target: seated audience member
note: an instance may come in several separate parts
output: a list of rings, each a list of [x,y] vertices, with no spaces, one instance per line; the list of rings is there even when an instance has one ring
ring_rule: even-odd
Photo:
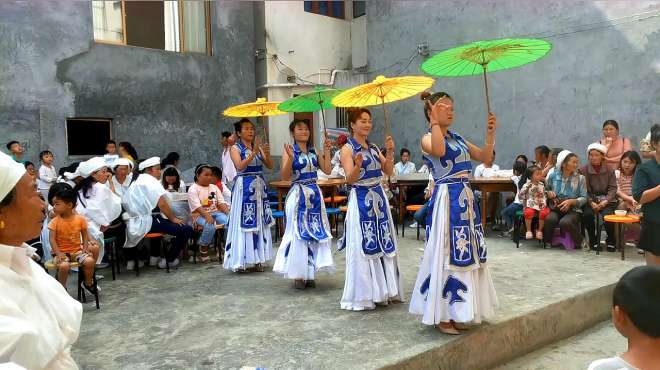
[[[203,230],[198,242],[200,250],[202,264],[210,260],[208,254],[208,249],[212,242],[216,231],[215,225],[228,225],[229,202],[225,200],[220,189],[212,182],[212,171],[211,166],[202,164],[197,166],[195,170],[195,182],[188,191],[188,202],[192,216],[193,222],[203,228]]]
[[[515,159],[514,163],[517,162],[521,162],[525,164],[525,166],[528,166],[528,160],[527,156],[523,154],[519,154]]]
[[[557,157],[559,153],[563,151],[563,149],[561,148],[553,148],[551,151],[545,166],[542,171],[542,173],[545,177],[547,182],[552,173],[554,172],[557,164]]]
[[[516,187],[515,199],[500,212],[507,228],[501,235],[507,238],[513,230],[514,219],[516,212],[523,209],[523,205],[518,194],[521,188],[525,183],[527,179],[524,175],[525,175],[527,169],[524,163],[520,161],[516,161],[513,166],[513,174],[511,178]]]
[[[547,196],[545,192],[545,185],[543,180],[542,171],[540,167],[533,165],[526,170],[525,177],[525,182],[520,188],[518,195],[524,207],[523,213],[526,229],[525,239],[533,239],[535,234],[537,240],[543,240],[543,229],[545,220],[550,211],[547,205]],[[534,235],[532,228],[532,222],[535,217],[538,217],[538,229]]]
[[[550,150],[547,146],[543,145],[536,147],[534,151],[535,153],[535,159],[534,164],[544,170],[548,162],[550,154]],[[547,175],[547,173],[543,175]]]
[[[590,242],[590,247],[595,250],[600,250],[600,240],[596,240],[596,222],[595,217],[603,218],[606,215],[613,214],[617,204],[616,194],[617,190],[616,176],[613,170],[606,166],[605,159],[606,149],[604,145],[598,143],[594,143],[588,146],[588,164],[581,168],[581,173],[585,176],[587,188],[588,199],[588,203],[584,210],[582,222],[588,233]],[[608,251],[615,251],[616,241],[614,237],[614,225],[606,221],[605,226],[607,233],[607,237],[606,242]]]
[[[133,162],[126,158],[119,158],[112,163],[111,168],[114,174],[111,179],[108,183],[112,191],[120,197],[122,197],[132,182],[133,180]]]
[[[645,256],[648,265],[660,265],[660,231],[660,151],[660,127],[655,127],[651,133],[650,143],[655,151],[655,158],[647,161],[640,165],[634,175],[632,193],[635,200],[642,205],[642,213],[640,241],[638,248],[646,251]]]
[[[544,242],[550,243],[554,233],[555,226],[559,225],[561,231],[569,234],[576,246],[580,246],[584,248],[587,244],[583,244],[584,240],[579,226],[583,211],[582,209],[587,202],[586,178],[578,172],[579,160],[576,154],[564,149],[557,157],[557,164],[554,170],[546,181],[547,198],[552,202],[550,207],[551,211],[546,218],[543,232],[544,236]]]
[[[187,193],[185,183],[181,180],[179,171],[173,167],[169,167],[162,172],[162,178],[161,182],[164,189],[170,192],[173,192],[185,194]]]
[[[603,134],[603,138],[598,142],[604,145],[607,151],[605,156],[606,160],[606,166],[614,171],[618,168],[619,162],[623,153],[632,149],[631,143],[629,139],[624,137],[619,136],[619,126],[617,122],[613,120],[606,120],[603,124],[602,130]]]
[[[50,244],[57,268],[57,279],[65,288],[72,262],[77,262],[82,266],[84,278],[83,288],[94,295],[96,289],[93,283],[94,271],[99,252],[99,245],[90,238],[86,219],[80,215],[76,214],[75,210],[78,194],[73,190],[61,190],[53,196],[53,207],[55,216],[48,226],[50,233]]]
[[[115,141],[113,140],[108,140],[106,143],[105,149],[105,153],[103,157],[105,159],[107,167],[111,167],[114,162],[115,161],[120,158],[117,152],[117,146]]]
[[[478,165],[475,169],[474,173],[474,177],[492,177],[496,171],[500,170],[500,167],[494,163],[495,159],[495,151],[493,151],[493,156],[488,162],[484,162]]]
[[[632,186],[634,175],[638,167],[641,163],[641,157],[634,151],[629,151],[624,153],[620,162],[619,169],[615,172],[617,181],[617,195],[618,199],[617,210],[625,210],[629,213],[637,214],[641,208],[638,202],[633,198],[632,191]],[[639,243],[639,224],[631,224],[626,226],[625,240],[636,245]]]
[[[176,169],[179,173],[180,175],[179,165],[180,159],[180,155],[176,152],[171,152],[167,154],[167,155],[162,161],[161,163],[161,167],[164,171],[172,167]]]
[[[173,240],[165,259],[161,259],[158,263],[158,268],[166,268],[167,264],[171,267],[176,267],[179,263],[178,256],[192,234],[192,227],[186,224],[180,219],[175,216],[168,202],[167,192],[159,181],[161,177],[160,158],[152,157],[140,163],[139,168],[141,173],[123,196],[123,205],[125,210],[124,219],[126,223],[126,241],[124,245],[124,250],[127,255],[129,270],[134,268],[135,247],[144,237],[148,233],[161,233],[174,236]],[[161,253],[152,247],[151,256],[155,258]],[[165,217],[160,214],[151,214],[157,206]]]
[[[20,163],[24,163],[25,161],[23,159],[24,149],[20,143],[17,141],[13,140],[6,144],[6,148],[8,149],[11,154],[11,158],[15,161]]]
[[[212,166],[211,169],[212,172],[211,177],[211,183],[216,185],[220,190],[222,194],[223,198],[229,202],[231,201],[231,191],[230,187],[220,180],[223,178],[223,173],[220,168],[216,166]]]
[[[400,162],[396,163],[394,169],[396,175],[404,175],[411,174],[416,172],[416,168],[414,163],[410,161],[411,157],[410,151],[406,148],[402,148],[400,152],[400,156],[401,158]]]
[[[130,142],[120,142],[118,145],[118,152],[120,157],[128,159],[133,162],[133,168],[137,168],[137,163],[139,160],[138,154],[136,150]]]
[[[416,228],[418,224],[425,227],[429,208],[430,199],[433,193],[435,187],[435,183],[432,175],[429,175],[429,181],[427,186],[424,192],[424,198],[425,202],[421,208],[415,212],[414,217],[415,223],[410,226]]]
[[[95,240],[100,247],[99,258],[102,259],[104,255],[104,241],[105,237],[104,232],[121,216],[121,198],[114,193],[107,184],[109,179],[109,174],[103,157],[94,157],[79,164],[74,176],[82,178],[74,188],[78,195],[78,201],[76,207],[76,212],[86,218],[88,226],[88,230],[90,238]]]
[[[611,313],[613,325],[621,335],[628,339],[627,350],[621,355],[610,358],[597,360],[591,363],[587,370],[617,370],[658,369],[660,362],[660,321],[657,316],[660,311],[660,266],[638,266],[625,273],[616,285],[613,292],[613,301]]]
[[[655,124],[644,138],[640,140],[640,149],[641,157],[645,159],[655,159],[655,150],[651,144],[651,132],[656,128],[660,129],[660,124]]]
[[[78,369],[71,353],[71,348],[78,338],[82,317],[82,305],[70,296],[63,287],[40,266],[31,259],[32,250],[23,241],[35,238],[39,235],[46,206],[37,192],[33,179],[26,175],[24,166],[0,151],[0,286],[2,290],[0,297],[0,361],[6,363],[0,367],[10,369]]]

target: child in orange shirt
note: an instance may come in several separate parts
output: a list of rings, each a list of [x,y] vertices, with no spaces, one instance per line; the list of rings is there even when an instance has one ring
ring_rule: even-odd
[[[53,209],[56,216],[49,224],[50,235],[49,239],[57,270],[57,280],[66,287],[66,283],[70,269],[70,262],[77,262],[83,270],[85,280],[82,285],[89,293],[94,294],[96,289],[93,282],[94,269],[99,253],[99,247],[95,241],[90,240],[87,228],[87,220],[74,212],[77,201],[77,192],[67,189],[56,193],[53,199]]]

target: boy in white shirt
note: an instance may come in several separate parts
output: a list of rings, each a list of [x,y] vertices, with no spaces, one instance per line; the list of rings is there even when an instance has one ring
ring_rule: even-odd
[[[624,274],[614,288],[613,296],[612,321],[618,332],[628,339],[628,349],[622,355],[593,361],[587,370],[620,370],[657,369],[660,362],[660,321],[658,315],[660,308],[660,266],[654,265],[636,267]]]
[[[48,193],[50,188],[57,180],[58,175],[56,170],[53,164],[54,160],[54,156],[52,152],[47,150],[45,150],[40,153],[40,157],[41,165],[38,172],[38,176],[37,183],[38,191],[41,193],[44,200],[48,198]]]
[[[496,171],[500,171],[500,167],[494,163],[495,159],[495,151],[493,151],[493,155],[491,160],[487,162],[483,162],[476,167],[474,173],[474,177],[492,177]]]
[[[395,164],[394,170],[397,176],[411,174],[416,172],[416,167],[414,163],[409,160],[411,156],[410,151],[406,148],[402,148],[400,152],[401,161]]]

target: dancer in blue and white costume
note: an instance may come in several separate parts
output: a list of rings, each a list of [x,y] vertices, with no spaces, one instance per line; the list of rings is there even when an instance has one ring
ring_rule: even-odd
[[[391,215],[389,203],[381,185],[383,173],[392,176],[394,164],[393,158],[394,142],[390,135],[385,139],[386,156],[382,155],[378,147],[366,140],[372,128],[371,114],[366,108],[349,110],[350,129],[352,136],[341,150],[341,162],[346,174],[346,183],[351,186],[345,222],[344,235],[337,245],[339,250],[346,249],[346,268],[344,289],[340,308],[348,310],[359,310],[374,309],[376,304],[384,305],[391,302],[403,302],[402,280],[399,268],[394,224]]]
[[[453,100],[448,94],[440,92],[435,94],[423,93],[425,115],[430,124],[429,133],[422,137],[421,145],[425,160],[435,180],[435,187],[430,202],[426,225],[427,237],[426,246],[410,304],[410,312],[422,316],[422,322],[427,325],[437,325],[441,332],[454,335],[467,328],[464,324],[478,324],[485,318],[492,316],[497,305],[497,298],[486,261],[487,255],[480,213],[467,177],[472,170],[471,158],[484,161],[493,155],[497,122],[494,114],[489,113],[485,146],[480,148],[465,140],[460,135],[448,130],[453,121]]]
[[[308,287],[315,287],[315,271],[334,272],[335,268],[332,256],[330,227],[323,200],[323,196],[317,183],[317,171],[319,167],[324,173],[329,174],[331,170],[331,142],[326,136],[323,155],[319,157],[309,142],[310,136],[310,123],[306,120],[295,120],[290,124],[289,129],[294,139],[294,145],[285,144],[282,160],[281,175],[282,180],[292,180],[291,189],[287,195],[285,208],[286,220],[286,229],[275,260],[273,271],[282,274],[289,279],[294,279],[294,288],[301,289]]]
[[[262,171],[262,162],[269,170],[273,166],[268,143],[261,144],[259,137],[255,138],[255,129],[252,122],[244,118],[235,124],[235,130],[239,139],[231,149],[230,155],[237,171],[233,190],[225,255],[223,267],[230,270],[242,272],[248,270],[264,271],[263,264],[272,259],[272,240],[270,228],[274,223],[268,200],[265,182]]]

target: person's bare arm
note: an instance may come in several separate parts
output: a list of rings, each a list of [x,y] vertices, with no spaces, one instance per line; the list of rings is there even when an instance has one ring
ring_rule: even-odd
[[[319,159],[319,167],[326,175],[330,175],[333,167],[331,163],[332,157],[332,144],[327,135],[325,135],[324,145],[323,149],[324,149]]]
[[[261,155],[261,159],[265,167],[269,169],[272,169],[274,165],[270,154],[270,147],[267,141],[266,143],[261,144],[260,149]]]
[[[382,165],[382,169],[385,174],[389,176],[392,176],[394,172],[394,142],[392,136],[387,136],[385,143],[386,153],[384,157],[381,152],[379,154]]]
[[[346,176],[346,183],[350,185],[354,183],[359,179],[361,167],[363,159],[361,152],[357,154],[354,160],[351,148],[345,145],[341,150],[340,158],[341,160],[341,165],[345,172]]]
[[[177,218],[166,199],[164,195],[159,198],[158,202],[158,206],[161,211],[166,217],[171,222],[179,225],[183,225],[184,223],[181,219]]]
[[[281,180],[288,181],[291,179],[292,173],[292,167],[293,159],[294,155],[292,146],[289,144],[284,144],[284,150],[282,156],[281,166],[280,173]]]
[[[259,138],[255,139],[254,149],[243,161],[238,148],[234,146],[230,150],[230,157],[234,165],[237,170],[241,171],[245,170],[257,155],[259,152],[258,147],[259,149]]]

